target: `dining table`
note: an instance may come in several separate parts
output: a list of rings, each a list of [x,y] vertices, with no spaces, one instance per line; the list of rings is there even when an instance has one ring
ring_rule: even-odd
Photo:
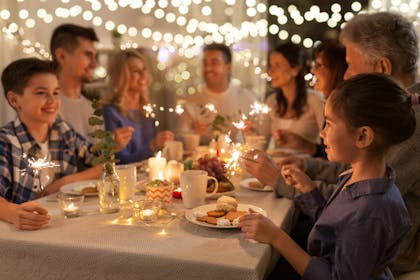
[[[86,196],[81,215],[75,218],[65,218],[61,212],[55,194],[38,199],[39,203],[48,210],[51,217],[49,224],[39,230],[33,231],[18,230],[11,224],[0,222],[0,279],[169,279],[229,279],[254,280],[267,278],[280,256],[270,245],[246,239],[238,228],[215,228],[193,223],[184,216],[186,212],[181,199],[174,198],[166,206],[166,210],[171,216],[163,222],[158,220],[150,223],[124,220],[124,213],[105,214],[99,213],[98,196]],[[248,204],[263,209],[274,224],[289,233],[296,216],[294,202],[286,198],[277,198],[273,192],[256,191],[241,187],[241,179],[233,180],[235,188],[234,196],[239,204]],[[217,200],[206,200],[206,204],[215,204]]]

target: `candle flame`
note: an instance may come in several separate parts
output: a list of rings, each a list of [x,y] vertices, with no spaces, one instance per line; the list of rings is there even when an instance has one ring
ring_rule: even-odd
[[[156,156],[156,158],[158,161],[161,157],[162,153],[163,152],[159,151]]]

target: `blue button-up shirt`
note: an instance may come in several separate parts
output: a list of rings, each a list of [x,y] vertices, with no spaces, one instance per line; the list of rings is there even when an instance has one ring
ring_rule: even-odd
[[[351,177],[351,173],[347,172],[340,177],[337,188],[327,202],[317,189],[296,198],[302,210],[316,221],[308,237],[308,252],[312,257],[302,279],[359,279],[393,279],[392,274],[387,266],[395,259],[398,253],[400,241],[410,228],[410,222],[408,213],[399,191],[395,185],[395,176],[392,169],[388,168],[389,177],[359,181],[349,185],[343,190],[344,183]]]
[[[41,150],[39,146],[27,129],[25,125],[18,119],[9,123],[0,129],[0,196],[13,203],[22,203],[39,197],[39,192],[33,188],[35,184],[34,179],[34,175],[28,164],[28,160],[23,157],[23,154],[31,154],[31,151]],[[58,119],[50,126],[48,147],[51,158],[49,160],[60,166],[54,168],[54,175],[55,179],[78,172],[81,166],[90,166],[94,156],[89,152],[90,144],[80,135],[75,132],[67,123]]]

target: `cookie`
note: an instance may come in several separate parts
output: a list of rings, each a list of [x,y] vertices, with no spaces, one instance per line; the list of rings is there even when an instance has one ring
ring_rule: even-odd
[[[230,211],[226,214],[225,219],[227,219],[231,222],[237,218],[242,216],[248,213],[249,212],[243,211]]]
[[[90,187],[86,187],[82,189],[82,193],[85,194],[94,193],[98,192],[97,188],[92,186],[88,186]]]
[[[248,186],[251,188],[263,188],[264,186],[258,181],[251,181],[253,182],[249,182]]]
[[[224,216],[226,213],[225,211],[221,210],[210,210],[212,211],[208,211],[207,214],[210,217],[214,217],[216,218]]]
[[[201,217],[197,217],[196,220],[202,222],[208,223],[210,224],[217,225],[217,219],[215,217],[203,216]]]
[[[196,217],[196,220],[202,222],[207,222],[207,220],[208,216],[199,216],[201,217]]]

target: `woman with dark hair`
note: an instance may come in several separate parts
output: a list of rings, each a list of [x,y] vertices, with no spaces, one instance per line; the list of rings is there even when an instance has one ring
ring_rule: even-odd
[[[327,43],[322,43],[317,46],[314,51],[314,60],[311,69],[311,73],[315,75],[316,81],[314,88],[315,90],[324,94],[325,98],[328,98],[333,89],[343,82],[344,74],[347,68],[347,64],[345,60],[346,52],[344,46],[334,42],[325,42]]]
[[[266,103],[271,109],[269,116],[269,121],[265,122],[262,128],[262,134],[268,138],[272,135],[277,147],[292,149],[295,152],[306,153],[312,155],[313,151],[305,149],[307,142],[316,144],[320,142],[319,134],[324,120],[323,116],[324,104],[323,99],[318,95],[312,92],[308,92],[304,78],[305,72],[305,59],[303,51],[299,46],[291,43],[287,43],[279,46],[270,53],[269,62],[270,66],[268,72],[271,78],[271,87],[275,89],[275,94],[270,95],[267,99]]]

